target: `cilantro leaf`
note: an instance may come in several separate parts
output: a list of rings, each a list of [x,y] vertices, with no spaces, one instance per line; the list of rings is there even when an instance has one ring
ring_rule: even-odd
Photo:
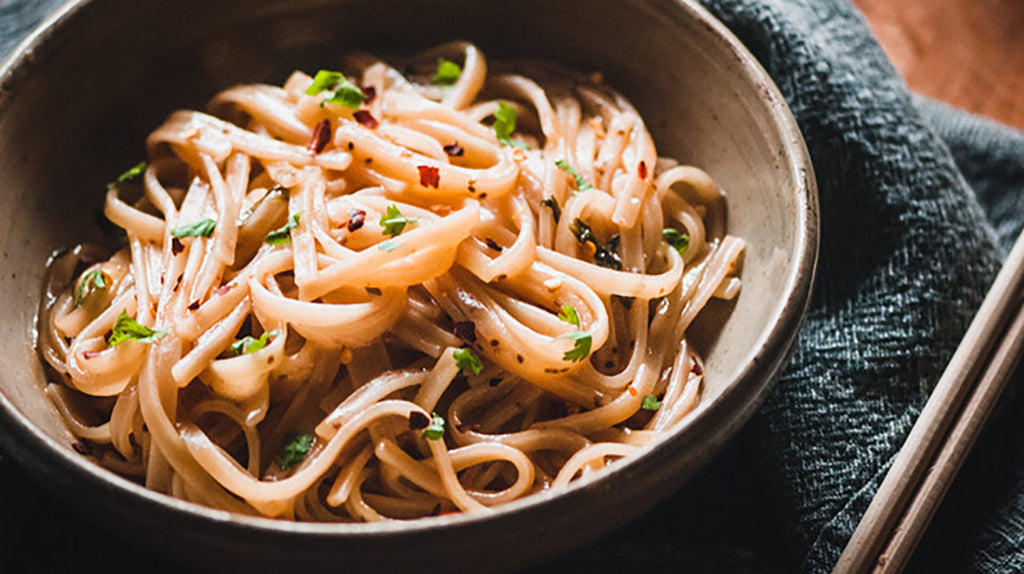
[[[75,304],[80,306],[87,297],[98,290],[105,290],[107,286],[104,273],[100,269],[95,269],[84,274],[81,278],[75,291]]]
[[[179,226],[173,229],[170,233],[175,237],[181,238],[190,237],[210,237],[215,229],[217,221],[213,219],[207,218],[192,223]]]
[[[680,232],[673,228],[664,228],[662,234],[663,238],[674,248],[677,250],[680,255],[683,255],[689,246],[689,236]]]
[[[268,343],[271,337],[276,337],[279,333],[276,329],[268,332],[264,332],[259,338],[254,338],[248,335],[242,339],[237,341],[231,345],[231,349],[234,356],[237,356],[245,354],[254,353],[264,348]]]
[[[126,183],[134,180],[144,173],[148,166],[147,162],[143,161],[130,168],[118,176],[116,181],[107,184],[108,189],[114,187],[120,183]]]
[[[554,221],[556,224],[559,222],[561,215],[561,209],[559,204],[557,200],[553,197],[549,197],[541,201],[543,206],[550,208],[552,210],[552,214]]]
[[[517,116],[516,109],[505,101],[499,101],[498,105],[498,109],[494,114],[495,121],[493,126],[496,137],[500,143],[524,149],[529,149],[526,145],[519,142],[515,142],[510,139],[512,134],[516,130]]]
[[[555,161],[556,166],[561,170],[567,173],[573,177],[576,184],[577,192],[581,193],[595,188],[577,172],[571,166],[565,159],[560,159]]]
[[[582,331],[575,331],[560,335],[555,339],[560,339],[564,338],[573,339],[575,342],[574,348],[566,352],[563,356],[563,360],[577,362],[582,361],[589,356],[592,344],[592,336],[588,332]]]
[[[662,405],[662,401],[659,401],[655,395],[645,395],[642,401],[641,408],[644,410],[653,411],[657,411]]]
[[[359,87],[351,83],[342,73],[325,70],[318,70],[313,82],[305,93],[312,96],[322,93],[327,92],[325,99],[321,102],[321,106],[328,103],[340,105],[357,110],[366,99],[365,95]]]
[[[561,320],[578,327],[580,326],[580,322],[578,314],[574,307],[571,305],[567,304],[561,306],[561,310],[558,316]]]
[[[483,368],[483,363],[470,348],[459,348],[453,350],[453,355],[456,361],[456,365],[463,371],[471,371],[475,374],[479,374]]]
[[[281,450],[278,460],[278,465],[281,470],[286,470],[303,462],[311,449],[314,442],[314,435],[309,433],[302,434],[291,434],[286,436],[286,441]]]
[[[431,422],[423,432],[422,435],[425,439],[432,440],[438,440],[443,438],[445,427],[445,420],[435,412],[432,412],[431,417]]]
[[[450,86],[456,83],[461,76],[462,70],[458,64],[443,58],[439,58],[436,72],[432,80],[434,84],[441,85]]]
[[[140,324],[128,315],[126,311],[122,311],[115,323],[110,336],[107,341],[108,346],[113,347],[126,340],[147,343],[155,342],[167,334],[165,330],[152,329]]]
[[[396,237],[402,233],[406,225],[412,223],[416,222],[418,218],[414,217],[407,217],[402,215],[397,205],[392,204],[387,207],[386,214],[381,217],[379,224],[383,229],[382,233],[389,236]]]
[[[298,227],[299,225],[299,219],[302,212],[298,212],[291,217],[284,226],[269,233],[268,234],[265,239],[266,243],[273,245],[281,245],[291,241],[290,231]]]

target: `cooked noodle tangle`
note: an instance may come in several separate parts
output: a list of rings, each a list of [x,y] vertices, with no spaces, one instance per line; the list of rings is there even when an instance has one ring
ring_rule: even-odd
[[[466,43],[451,43],[405,62],[404,73],[366,55],[350,58],[351,85],[363,87],[359,111],[329,100],[333,90],[307,95],[314,78],[296,71],[282,87],[243,84],[216,95],[205,112],[176,111],[148,137],[149,167],[135,180],[110,185],[104,213],[128,238],[114,253],[83,245],[52,261],[38,347],[55,380],[46,390],[81,445],[98,463],[176,497],[236,512],[307,521],[367,521],[416,518],[446,512],[477,512],[585,477],[655,439],[692,411],[700,400],[703,364],[685,334],[710,298],[734,298],[740,285],[733,273],[744,242],[724,233],[724,195],[702,170],[659,157],[641,118],[629,102],[594,78],[535,64],[530,76],[489,72],[481,51]],[[122,313],[157,333],[111,345]],[[461,75],[448,87],[431,81],[439,56],[461,63]],[[509,141],[499,124],[511,108],[518,122]],[[215,226],[207,233],[186,230],[207,219]],[[464,346],[481,360],[476,371]],[[433,413],[444,421],[440,439]]]

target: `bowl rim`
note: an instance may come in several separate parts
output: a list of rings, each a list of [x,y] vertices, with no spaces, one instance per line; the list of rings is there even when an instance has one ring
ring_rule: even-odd
[[[139,499],[157,510],[170,512],[185,520],[197,520],[226,528],[239,528],[273,534],[329,537],[374,538],[398,533],[405,535],[458,527],[470,527],[507,519],[512,515],[532,512],[556,500],[563,500],[663,452],[670,440],[695,431],[742,392],[759,392],[755,404],[760,403],[790,353],[809,306],[818,257],[819,232],[817,187],[810,155],[797,123],[777,86],[757,60],[724,24],[694,0],[663,0],[677,11],[673,17],[687,18],[706,27],[714,41],[735,58],[746,81],[757,87],[757,102],[765,107],[784,144],[784,168],[793,173],[798,221],[792,267],[784,286],[787,296],[777,308],[774,325],[759,338],[753,358],[721,392],[671,432],[644,447],[642,451],[594,474],[592,479],[576,481],[558,489],[545,491],[495,507],[493,512],[459,513],[408,521],[386,521],[370,523],[321,523],[290,521],[237,514],[186,501],[145,488],[78,455],[31,423],[0,388],[0,441],[9,453],[30,453],[37,459],[26,463],[23,457],[10,457],[20,466],[31,470],[48,466],[73,474],[72,479],[89,489],[118,491],[117,496]],[[12,97],[18,80],[34,66],[36,50],[74,23],[83,11],[96,4],[98,0],[69,0],[51,13],[0,61],[0,108]],[[728,434],[735,434],[744,421],[738,421]]]

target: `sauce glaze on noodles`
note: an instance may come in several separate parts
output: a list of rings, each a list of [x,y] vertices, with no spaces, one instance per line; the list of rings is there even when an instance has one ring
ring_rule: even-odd
[[[681,420],[699,401],[704,367],[686,338],[687,328],[711,297],[733,298],[740,287],[732,273],[744,242],[725,234],[723,194],[705,172],[660,157],[636,109],[595,77],[585,77],[537,64],[529,74],[488,73],[483,54],[471,44],[453,43],[413,58],[401,72],[365,55],[348,59],[365,97],[358,110],[325,101],[333,92],[306,95],[314,79],[296,71],[282,87],[243,84],[214,96],[206,112],[177,111],[147,139],[150,162],[138,181],[110,185],[104,212],[128,237],[115,253],[83,245],[52,261],[40,325],[39,350],[57,380],[45,389],[89,457],[162,493],[231,511],[307,521],[371,521],[486,509],[579,479],[637,450]],[[121,313],[158,332],[145,341],[108,342]],[[452,86],[432,85],[431,76],[440,56],[462,62],[462,72]],[[508,105],[516,112],[517,126],[510,139],[495,137],[507,128]],[[208,238],[188,225],[213,220]],[[464,346],[481,359],[477,373]]]

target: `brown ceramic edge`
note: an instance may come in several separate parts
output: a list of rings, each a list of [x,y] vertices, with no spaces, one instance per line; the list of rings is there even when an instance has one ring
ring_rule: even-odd
[[[742,65],[744,75],[759,87],[760,100],[769,108],[776,127],[791,146],[785,158],[796,179],[800,183],[798,208],[800,224],[794,257],[798,262],[787,283],[790,294],[780,308],[776,324],[760,342],[753,359],[731,386],[730,392],[722,394],[686,423],[687,431],[695,431],[711,422],[715,415],[744,392],[756,392],[756,400],[732,422],[722,440],[736,433],[764,398],[776,375],[787,359],[809,303],[817,259],[818,241],[818,205],[813,169],[805,144],[789,109],[777,88],[763,68],[728,29],[705,9],[690,0],[674,0],[677,5],[710,29],[715,41],[723,44]],[[406,534],[446,527],[464,527],[496,520],[575,495],[595,485],[595,481],[575,483],[557,492],[546,492],[507,504],[488,514],[460,514],[407,522],[392,522],[350,525],[289,522],[235,514],[176,499],[147,489],[84,459],[39,430],[0,391],[0,441],[5,451],[15,455],[16,462],[38,478],[44,476],[44,468],[51,465],[78,475],[88,485],[100,491],[121,490],[137,495],[151,510],[178,515],[187,520],[202,519],[227,526],[278,534],[365,537],[399,533]],[[81,12],[96,4],[95,0],[71,0],[48,17],[0,62],[0,107],[13,93],[10,87],[33,66],[38,53],[43,56],[48,40],[66,26],[72,25]],[[646,458],[668,448],[668,439],[662,439],[638,455],[599,473],[597,477],[610,477]]]

